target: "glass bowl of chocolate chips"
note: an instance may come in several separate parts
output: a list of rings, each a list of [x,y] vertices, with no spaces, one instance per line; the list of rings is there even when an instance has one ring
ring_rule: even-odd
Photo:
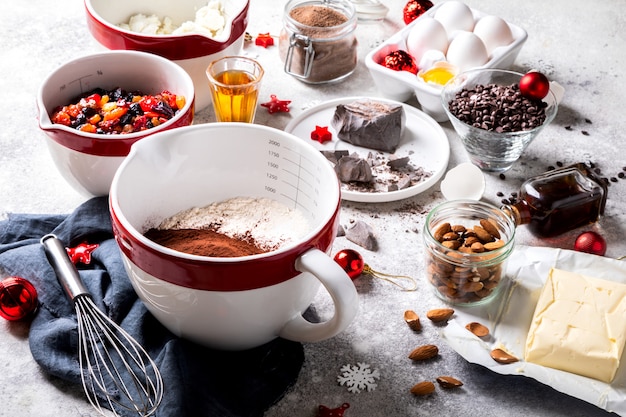
[[[448,82],[444,87],[441,94],[442,103],[448,117],[469,155],[471,162],[483,170],[491,172],[503,172],[509,169],[518,159],[543,128],[553,120],[558,110],[558,102],[547,78],[539,72],[530,72],[526,74],[500,69],[477,69],[461,73]]]

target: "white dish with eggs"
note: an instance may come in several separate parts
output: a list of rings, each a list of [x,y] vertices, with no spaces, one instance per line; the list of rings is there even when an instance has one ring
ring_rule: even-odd
[[[496,68],[507,69],[513,64],[527,38],[527,31],[494,15],[471,8],[461,1],[451,0],[435,5],[366,56],[365,62],[381,94],[392,100],[404,102],[415,96],[420,104],[423,111],[439,122],[448,121],[441,102],[440,95],[442,84],[426,81],[422,75],[430,69],[443,67],[452,74],[475,68]],[[382,64],[386,56],[395,50],[403,50],[412,56],[419,70],[418,74],[388,68]]]

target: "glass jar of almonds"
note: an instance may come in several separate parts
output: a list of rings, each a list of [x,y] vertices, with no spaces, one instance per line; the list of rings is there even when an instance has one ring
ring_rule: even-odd
[[[457,200],[443,203],[430,211],[425,222],[423,237],[426,251],[426,276],[440,298],[447,302],[457,305],[472,305],[486,303],[494,298],[500,288],[504,286],[506,262],[514,247],[515,227],[514,221],[500,209],[487,203],[471,200]]]

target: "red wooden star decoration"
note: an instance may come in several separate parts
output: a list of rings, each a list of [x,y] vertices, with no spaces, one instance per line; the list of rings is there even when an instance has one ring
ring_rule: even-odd
[[[255,45],[261,46],[265,48],[274,45],[274,38],[268,33],[259,33],[255,40]]]
[[[276,112],[289,112],[290,110],[288,106],[291,102],[290,100],[279,100],[276,95],[270,95],[270,101],[260,105],[267,108],[269,113],[272,114]]]
[[[91,253],[100,246],[97,244],[91,244],[84,242],[73,248],[66,248],[66,250],[70,259],[74,264],[81,263],[88,265],[91,261]]]
[[[315,130],[311,132],[311,139],[319,142],[322,144],[328,141],[332,141],[332,133],[328,130],[328,126],[316,126]]]
[[[346,410],[350,407],[349,403],[345,403],[340,406],[340,407],[333,409],[331,409],[323,405],[320,405],[318,410],[317,417],[343,417],[345,410]]]

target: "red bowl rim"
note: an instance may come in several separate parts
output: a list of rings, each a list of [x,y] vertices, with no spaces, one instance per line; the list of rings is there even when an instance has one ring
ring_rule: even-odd
[[[272,286],[288,280],[300,274],[295,265],[297,258],[309,250],[315,248],[325,252],[332,246],[338,228],[341,203],[339,198],[333,213],[322,227],[306,240],[294,246],[269,253],[236,258],[223,258],[200,256],[181,253],[168,249],[149,241],[133,228],[125,225],[125,221],[116,213],[114,196],[109,196],[109,206],[114,236],[122,253],[141,270],[163,281],[186,288],[209,291],[243,291]],[[153,273],[148,271],[158,271],[158,277]]]

